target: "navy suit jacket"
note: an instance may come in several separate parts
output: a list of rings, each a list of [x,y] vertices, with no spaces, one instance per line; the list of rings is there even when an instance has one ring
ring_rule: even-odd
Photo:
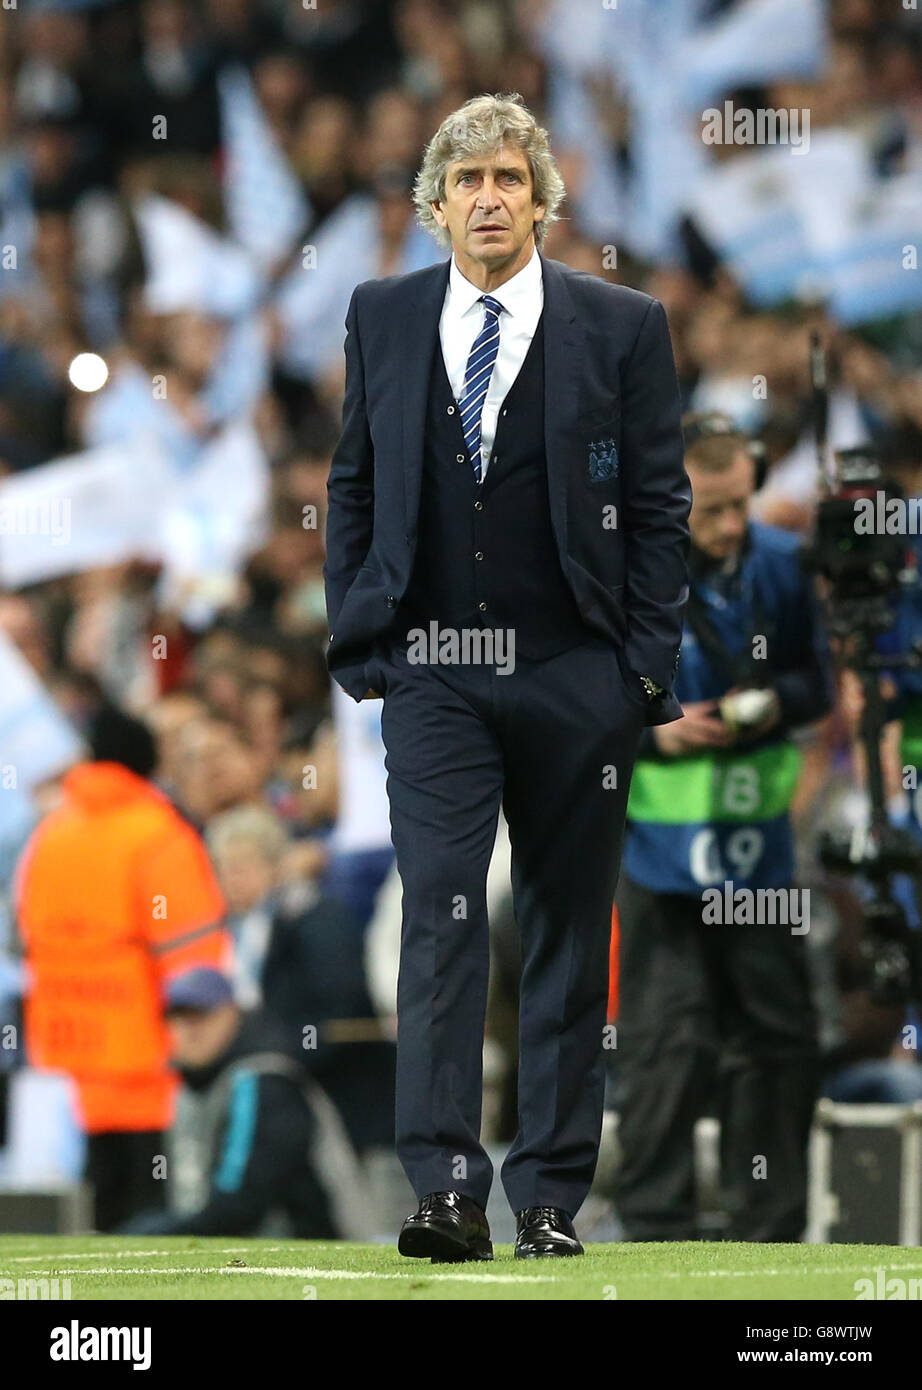
[[[682,715],[672,691],[688,593],[687,570],[691,492],[684,464],[680,401],[665,312],[656,299],[541,256],[544,291],[545,446],[552,526],[562,568],[586,625],[615,645],[624,670],[649,676],[667,692],[648,709],[647,724],[669,723]],[[341,435],[329,474],[324,576],[330,636],[326,662],[333,677],[357,702],[367,693],[365,666],[409,584],[416,546],[428,386],[450,264],[449,260],[416,272],[362,283],[353,292],[346,319],[346,384]],[[592,443],[614,440],[619,465],[612,476],[600,477],[589,468]]]

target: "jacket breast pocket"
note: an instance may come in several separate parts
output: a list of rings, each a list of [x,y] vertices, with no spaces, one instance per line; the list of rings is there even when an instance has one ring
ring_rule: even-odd
[[[594,394],[591,401],[584,401],[581,405],[579,416],[579,424],[582,431],[592,437],[593,432],[620,430],[621,406],[620,397],[616,394],[600,397]]]

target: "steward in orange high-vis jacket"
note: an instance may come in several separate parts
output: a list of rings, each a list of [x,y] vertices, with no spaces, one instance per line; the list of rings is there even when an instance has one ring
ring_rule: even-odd
[[[88,736],[98,761],[76,764],[62,779],[63,803],[36,826],[16,869],[16,913],[29,967],[24,1030],[30,1063],[70,1075],[75,1082],[82,1125],[88,1136],[88,1177],[96,1189],[96,1229],[110,1229],[142,1207],[161,1201],[165,1182],[151,1180],[155,1157],[163,1153],[162,1133],[171,1124],[176,1080],[169,1066],[168,1038],[163,1017],[165,980],[198,966],[228,967],[231,953],[230,937],[223,925],[225,904],[200,836],[148,778],[156,763],[155,744],[145,725],[114,710],[102,711]]]

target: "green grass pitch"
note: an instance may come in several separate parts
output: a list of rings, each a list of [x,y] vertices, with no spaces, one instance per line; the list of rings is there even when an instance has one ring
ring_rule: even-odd
[[[0,1298],[39,1298],[45,1286],[29,1281],[58,1280],[58,1295],[76,1300],[527,1300],[856,1300],[856,1280],[901,1277],[906,1281],[922,1279],[922,1249],[891,1246],[715,1243],[710,1242],[589,1245],[586,1256],[570,1260],[514,1261],[511,1246],[497,1246],[493,1263],[442,1265],[401,1258],[393,1246],[331,1242],[139,1237],[49,1237],[0,1235]]]

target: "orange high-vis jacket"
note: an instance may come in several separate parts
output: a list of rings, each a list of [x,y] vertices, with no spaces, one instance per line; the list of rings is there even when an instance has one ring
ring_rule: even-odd
[[[223,924],[226,906],[200,836],[155,785],[118,763],[101,761],[74,765],[62,780],[64,802],[35,828],[17,866],[14,892],[17,920],[26,951],[29,984],[25,1005],[25,1036],[30,1063],[68,1074],[76,1081],[81,1123],[88,1133],[163,1129],[171,1123],[176,1080],[169,1067],[168,1039],[163,1016],[163,984],[168,977],[199,966],[230,967],[232,942]]]
[[[619,943],[620,937],[617,905],[613,905],[612,910],[609,961],[609,989],[607,1013],[607,1022],[617,1024],[619,1004]]]

